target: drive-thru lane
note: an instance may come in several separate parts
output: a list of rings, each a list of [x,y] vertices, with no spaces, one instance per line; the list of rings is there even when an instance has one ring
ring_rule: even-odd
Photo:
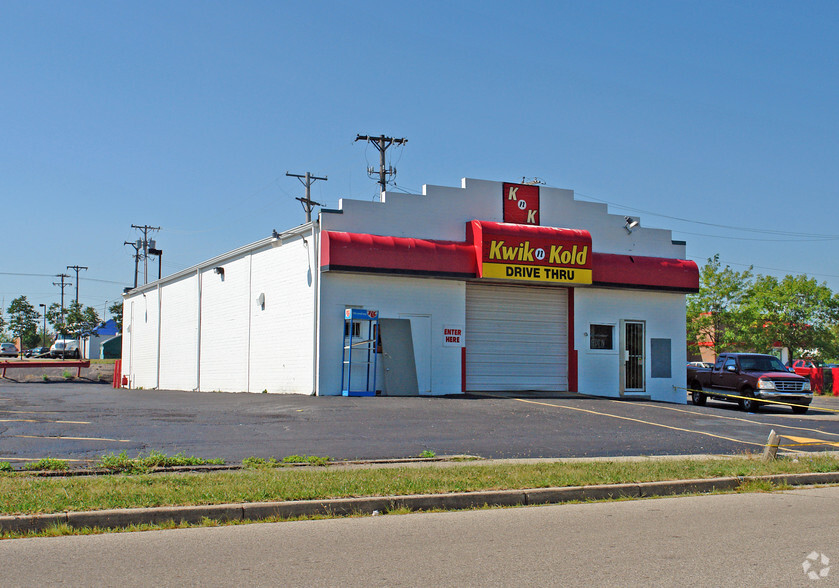
[[[326,455],[338,459],[393,458],[415,456],[427,449],[440,455],[471,454],[489,458],[712,454],[732,454],[759,451],[771,430],[790,437],[834,443],[839,441],[839,414],[819,411],[819,406],[839,409],[837,398],[817,398],[809,415],[793,415],[785,408],[770,407],[757,414],[740,413],[733,405],[710,403],[704,407],[586,397],[573,394],[505,394],[401,398],[359,398],[114,389],[101,384],[0,382],[0,459],[16,463],[48,456],[82,461],[125,450],[131,455],[152,450],[237,461],[249,456]],[[835,448],[830,445],[810,447],[785,440],[790,450]]]

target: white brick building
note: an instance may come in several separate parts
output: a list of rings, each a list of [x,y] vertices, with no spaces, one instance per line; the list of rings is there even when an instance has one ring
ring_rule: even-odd
[[[632,226],[624,216],[608,214],[605,205],[574,200],[573,191],[468,179],[460,188],[425,186],[422,195],[384,193],[381,202],[342,200],[338,210],[322,210],[317,220],[222,255],[184,271],[126,293],[124,305],[123,374],[131,387],[211,391],[235,391],[337,395],[348,388],[345,350],[351,333],[362,341],[355,358],[375,360],[374,386],[364,362],[352,366],[353,378],[372,394],[457,394],[465,391],[518,390],[572,391],[609,397],[636,397],[684,403],[685,351],[685,294],[698,290],[697,264],[685,260],[685,243],[672,241],[670,231]],[[366,323],[345,326],[345,310],[355,308],[377,311],[382,338],[364,345]]]

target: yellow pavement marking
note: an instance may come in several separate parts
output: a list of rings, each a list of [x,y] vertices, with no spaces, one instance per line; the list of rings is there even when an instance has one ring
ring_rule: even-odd
[[[41,423],[52,423],[75,424],[91,424],[90,422],[84,421],[78,421],[56,420],[47,420],[25,419],[0,419],[0,422],[18,422]]]
[[[786,435],[778,435],[785,439],[789,439],[797,444],[806,445],[828,445],[836,447],[839,447],[839,442],[827,441],[820,439],[815,439],[803,437],[799,437]],[[781,444],[780,447],[789,447],[789,446]]]
[[[14,435],[11,437],[21,438],[44,439],[71,440],[107,441],[126,443],[131,442],[131,440],[120,439],[102,438],[78,437],[54,436],[21,435]]]
[[[781,427],[839,437],[839,433],[833,433],[811,428],[801,427],[779,423],[764,422],[752,420],[740,417],[735,417],[719,415],[707,413],[698,413],[694,411],[677,408],[675,407],[661,406],[657,404],[639,404],[641,406],[686,413],[694,415],[699,414],[714,418],[744,422],[754,424],[764,425],[768,427]],[[613,402],[621,404],[625,402],[621,400],[610,400]],[[782,416],[780,415],[770,415],[773,416]]]
[[[4,457],[0,456],[0,461],[27,461],[36,462],[43,458],[26,458]],[[69,459],[63,458],[59,461],[72,462],[76,462],[89,461],[91,460]]]
[[[515,398],[515,400],[526,403],[564,409],[602,416],[639,423],[662,428],[702,435],[738,443],[760,447],[765,447],[763,443],[750,442],[711,433],[662,424],[629,417],[579,408],[529,400],[519,398]]]

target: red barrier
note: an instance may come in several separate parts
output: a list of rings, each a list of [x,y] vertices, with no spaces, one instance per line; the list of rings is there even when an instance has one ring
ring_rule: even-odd
[[[811,385],[814,392],[820,394],[824,392],[824,381],[823,372],[821,368],[810,368],[810,375]]]
[[[80,377],[82,367],[87,369],[90,365],[90,360],[77,360],[73,361],[59,360],[50,361],[24,360],[6,361],[0,362],[0,370],[2,370],[2,377],[5,378],[7,369],[32,368],[66,368],[70,367],[77,368],[77,377]]]
[[[114,365],[114,370],[112,380],[112,388],[119,388],[121,380],[121,359],[116,359]]]
[[[839,368],[830,368],[833,377],[832,392],[834,396],[839,396]]]

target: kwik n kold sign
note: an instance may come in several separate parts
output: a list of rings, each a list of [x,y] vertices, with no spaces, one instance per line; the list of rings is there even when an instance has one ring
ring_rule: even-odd
[[[467,239],[471,239],[475,246],[478,260],[478,276],[486,279],[520,280],[547,283],[567,283],[592,284],[592,256],[591,237],[588,231],[481,221],[471,221],[467,227]]]

